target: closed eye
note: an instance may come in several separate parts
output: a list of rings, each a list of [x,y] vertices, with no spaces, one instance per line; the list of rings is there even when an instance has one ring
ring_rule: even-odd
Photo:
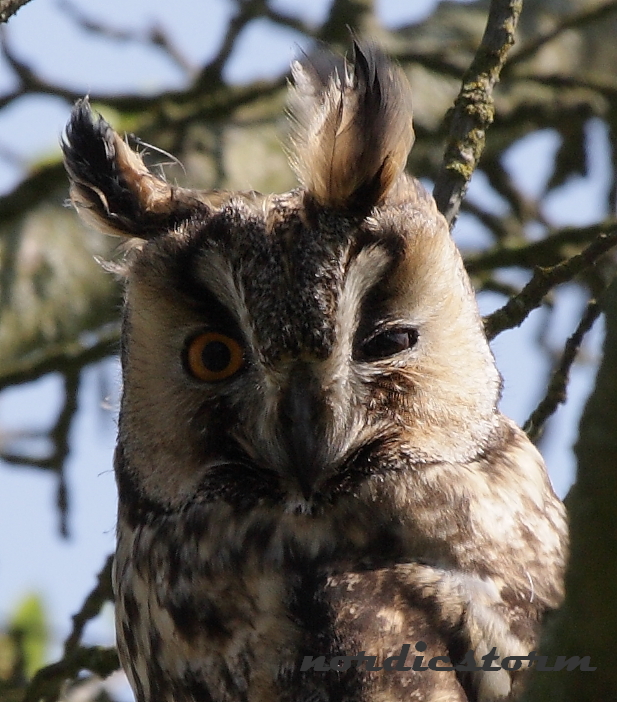
[[[365,340],[361,345],[358,351],[358,360],[370,362],[388,358],[402,352],[413,348],[418,339],[418,333],[416,329],[411,327],[393,327],[377,333]]]

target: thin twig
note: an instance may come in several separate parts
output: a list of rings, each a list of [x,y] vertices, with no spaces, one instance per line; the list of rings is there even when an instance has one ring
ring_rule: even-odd
[[[546,394],[526,421],[524,428],[531,440],[536,440],[541,433],[546,422],[557,409],[558,405],[566,401],[567,395],[567,389],[570,371],[578,353],[583,339],[603,310],[596,300],[592,299],[588,304],[582,317],[575,331],[567,340],[559,363],[550,380]]]
[[[202,70],[197,72],[197,77],[187,89],[163,91],[154,95],[127,94],[117,93],[113,94],[90,91],[89,95],[92,103],[101,102],[123,113],[142,115],[145,125],[172,126],[180,128],[189,121],[198,119],[209,120],[227,116],[237,108],[268,96],[285,86],[285,76],[266,81],[257,81],[245,86],[223,86],[218,76],[223,67],[216,62],[226,59],[233,49],[233,45],[225,45],[214,60]],[[0,50],[20,82],[18,89],[0,97],[0,108],[25,95],[33,93],[58,96],[71,104],[84,96],[83,89],[78,91],[49,82],[33,72],[31,68],[12,52],[6,41],[1,41]],[[136,131],[142,131],[147,127],[132,124]]]
[[[12,465],[33,467],[54,472],[57,477],[58,483],[56,500],[60,519],[60,535],[68,538],[68,493],[64,468],[70,449],[69,438],[72,424],[77,412],[81,371],[80,367],[71,367],[64,372],[64,401],[62,409],[53,428],[49,432],[44,434],[38,433],[34,436],[47,436],[53,445],[53,450],[50,455],[42,457],[32,456],[4,451],[0,452],[0,459],[7,463]]]
[[[521,83],[528,82],[537,83],[544,87],[550,87],[558,89],[564,94],[566,89],[593,91],[608,99],[614,100],[617,94],[617,82],[611,74],[580,72],[576,75],[569,75],[554,73],[534,74],[530,72],[519,71],[507,79],[513,83]],[[589,105],[589,100],[581,102],[582,107]],[[570,109],[576,110],[577,106],[573,104]],[[563,109],[561,103],[559,109]]]
[[[485,331],[489,340],[493,339],[496,335],[503,331],[520,325],[526,318],[532,310],[540,306],[545,295],[553,288],[572,279],[579,273],[597,261],[600,257],[617,244],[617,231],[613,231],[609,234],[602,233],[586,248],[580,253],[552,267],[546,268],[536,268],[532,278],[519,294],[512,298],[501,308],[486,317],[484,321]]]
[[[471,177],[477,165],[485,143],[485,132],[492,122],[494,114],[493,90],[510,49],[514,43],[514,34],[522,6],[522,0],[491,0],[487,24],[481,43],[469,68],[463,78],[462,86],[450,116],[450,132],[443,162],[435,183],[434,194],[439,209],[444,215],[451,228],[454,224]]]
[[[316,28],[308,24],[301,19],[279,9],[272,8],[269,4],[265,4],[265,7],[263,8],[264,16],[273,22],[308,36],[314,36]]]
[[[78,409],[78,399],[81,375],[81,368],[71,368],[64,375],[64,403],[55,425],[50,435],[54,445],[54,451],[52,468],[58,476],[57,505],[60,517],[60,532],[63,537],[69,537],[68,520],[69,500],[65,472],[65,465],[70,449],[69,441],[71,428]]]
[[[406,64],[417,63],[432,71],[460,80],[466,69],[461,64],[446,58],[442,52],[404,50],[392,53],[393,58],[398,62],[402,64]]]
[[[88,595],[77,613],[72,616],[73,628],[70,634],[65,641],[64,646],[64,658],[72,654],[78,649],[83,631],[87,623],[99,614],[104,604],[109,601],[113,601],[113,595],[111,581],[111,575],[113,560],[113,554],[108,556],[107,560],[98,575],[96,585]]]
[[[465,265],[469,274],[475,274],[492,271],[496,268],[515,266],[531,268],[538,266],[552,266],[564,259],[564,247],[581,246],[588,243],[600,234],[613,232],[617,227],[617,219],[611,217],[602,222],[585,227],[565,227],[559,230],[548,233],[545,238],[535,242],[521,241],[519,246],[500,246],[478,254],[466,256]]]
[[[113,324],[96,333],[95,339],[90,343],[79,340],[65,343],[51,344],[43,348],[38,349],[12,364],[6,364],[0,375],[0,391],[10,386],[20,384],[34,380],[49,372],[56,371],[66,371],[70,369],[80,369],[84,366],[116,353],[118,349],[120,332],[119,325]]]
[[[69,0],[61,0],[59,7],[83,30],[100,36],[104,38],[121,42],[134,43],[155,47],[162,50],[172,62],[176,64],[186,75],[190,76],[195,72],[195,68],[172,41],[163,27],[155,24],[147,31],[135,31],[113,27],[93,19],[87,15],[84,11]]]

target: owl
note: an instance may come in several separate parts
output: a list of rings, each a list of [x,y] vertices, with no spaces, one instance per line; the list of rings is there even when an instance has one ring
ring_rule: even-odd
[[[191,190],[173,185],[149,171],[137,153],[83,100],[75,106],[63,144],[73,202],[83,219],[101,230],[133,240],[124,264],[125,298],[121,349],[123,388],[115,463],[119,504],[114,580],[119,655],[138,702],[488,702],[517,699],[529,664],[499,665],[507,657],[525,657],[535,648],[543,615],[561,603],[567,543],[564,509],[551,488],[542,459],[523,432],[497,410],[501,384],[461,258],[430,194],[403,170],[413,141],[410,88],[403,74],[374,47],[356,43],[349,61],[321,54],[293,64],[290,92],[291,161],[300,185],[285,194]]]

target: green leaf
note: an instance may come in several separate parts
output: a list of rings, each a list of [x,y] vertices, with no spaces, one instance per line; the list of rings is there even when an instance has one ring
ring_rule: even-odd
[[[10,623],[10,631],[23,657],[23,668],[27,677],[31,678],[37,670],[44,666],[49,638],[49,632],[42,598],[37,594],[31,594],[24,598],[14,614]]]

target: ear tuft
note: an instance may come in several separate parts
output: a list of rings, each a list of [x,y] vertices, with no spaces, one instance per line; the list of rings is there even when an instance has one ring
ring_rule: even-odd
[[[348,62],[323,52],[292,64],[294,84],[290,89],[289,110],[293,126],[291,163],[303,187],[320,205],[337,209],[365,212],[383,200],[403,170],[414,139],[411,115],[411,89],[401,70],[395,66],[374,46],[361,45],[354,41],[353,59]]]
[[[164,233],[206,206],[184,189],[174,188],[148,170],[141,157],[128,146],[102,117],[93,115],[88,99],[84,98],[74,106],[61,146],[64,154],[65,165],[71,181],[71,199],[82,217],[97,228],[108,233],[147,239]]]

